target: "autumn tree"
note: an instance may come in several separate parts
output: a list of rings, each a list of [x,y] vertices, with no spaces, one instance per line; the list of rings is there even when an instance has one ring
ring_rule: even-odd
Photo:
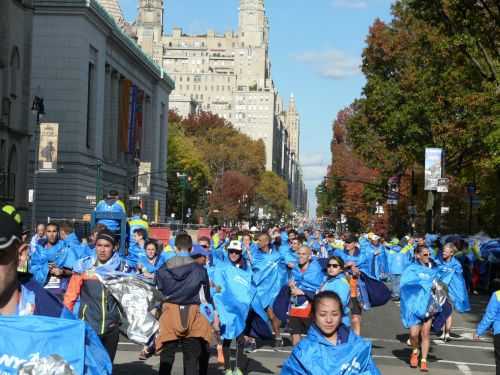
[[[291,212],[292,208],[291,204],[288,198],[288,187],[286,181],[273,172],[267,171],[262,174],[259,183],[256,188],[256,200],[259,207],[263,207],[266,211],[271,213],[273,219],[278,220],[284,215],[287,215]]]
[[[453,190],[460,194],[454,201],[463,201],[466,183],[475,181],[482,193],[481,213],[484,225],[491,232],[498,232],[500,225],[500,191],[497,187],[500,183],[500,114],[498,82],[499,57],[498,52],[498,4],[492,0],[475,1],[459,0],[400,0],[393,7],[393,20],[388,24],[377,19],[370,29],[363,55],[362,69],[367,81],[361,98],[354,103],[355,112],[346,124],[352,146],[369,167],[378,169],[383,177],[408,175],[408,171],[421,169],[424,161],[424,148],[429,147],[443,147],[446,155],[446,173],[460,188]],[[455,229],[464,231],[463,226]],[[418,181],[420,187],[424,181]]]

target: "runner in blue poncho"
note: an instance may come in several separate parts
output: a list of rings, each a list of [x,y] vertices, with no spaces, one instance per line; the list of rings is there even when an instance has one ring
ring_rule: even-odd
[[[415,262],[408,267],[402,275],[400,287],[401,307],[400,313],[402,322],[404,327],[410,329],[410,341],[413,349],[410,359],[410,366],[414,368],[418,367],[420,348],[421,352],[420,370],[424,372],[428,372],[427,357],[430,345],[430,333],[433,315],[437,313],[436,308],[429,308],[433,305],[433,290],[437,276],[436,264],[431,260],[431,250],[426,247],[418,246],[415,251]]]
[[[327,275],[323,284],[320,290],[323,291],[331,291],[336,293],[340,297],[343,307],[343,316],[342,323],[348,327],[350,326],[350,307],[349,309],[351,291],[349,282],[346,277],[344,271],[344,261],[338,256],[331,256],[328,260],[326,271]]]
[[[322,291],[315,296],[312,306],[312,316],[314,322],[309,330],[307,335],[293,350],[290,356],[283,365],[281,375],[318,375],[322,374],[335,375],[349,374],[370,375],[379,375],[380,373],[371,357],[371,344],[358,336],[342,323],[343,307],[339,297],[336,293],[329,291]]]

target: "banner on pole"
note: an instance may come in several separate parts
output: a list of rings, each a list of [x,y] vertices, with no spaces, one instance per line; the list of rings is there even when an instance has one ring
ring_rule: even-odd
[[[58,156],[58,123],[40,123],[40,138],[39,142],[38,163],[38,170],[45,172],[56,172],[57,168]]]
[[[142,195],[146,195],[150,193],[151,170],[151,162],[140,162],[138,170],[137,187],[137,194]]]
[[[424,189],[428,190],[437,191],[438,181],[442,176],[442,162],[443,150],[440,148],[425,148],[425,176]]]

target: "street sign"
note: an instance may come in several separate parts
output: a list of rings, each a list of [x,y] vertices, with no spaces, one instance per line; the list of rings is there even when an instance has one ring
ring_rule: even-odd
[[[141,197],[137,196],[129,196],[129,200],[132,201],[140,201],[141,199]]]
[[[442,175],[442,164],[443,150],[440,148],[425,148],[425,175],[424,190],[437,190],[437,184]]]
[[[448,207],[441,207],[441,214],[448,214],[450,210],[450,208]]]
[[[28,192],[28,203],[33,203],[34,199],[34,189],[29,189]]]
[[[95,195],[87,195],[86,198],[86,200],[88,200],[90,205],[92,206],[96,206],[97,202],[96,197]]]
[[[151,173],[151,162],[141,161],[139,165],[138,171],[137,186],[137,194],[146,195],[150,193]]]
[[[440,193],[446,193],[448,192],[449,180],[448,178],[439,178],[437,182],[437,192]]]

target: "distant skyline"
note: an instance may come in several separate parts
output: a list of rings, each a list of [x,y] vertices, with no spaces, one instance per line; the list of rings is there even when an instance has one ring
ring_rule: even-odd
[[[369,29],[375,19],[390,20],[390,7],[393,0],[315,0],[309,3],[302,0],[265,0],[266,12],[270,22],[270,52],[272,67],[272,77],[280,94],[287,104],[290,93],[294,93],[301,118],[300,158],[309,195],[309,208],[311,216],[315,216],[316,203],[315,188],[321,181],[331,160],[330,145],[332,138],[332,124],[338,111],[347,106],[356,98],[360,96],[365,81],[360,69],[362,52]],[[165,32],[170,33],[173,27],[180,27],[188,34],[203,34],[210,28],[219,33],[231,30],[237,31],[239,0],[164,0],[165,10],[164,14]],[[135,19],[139,0],[119,0],[126,18],[129,22]]]

